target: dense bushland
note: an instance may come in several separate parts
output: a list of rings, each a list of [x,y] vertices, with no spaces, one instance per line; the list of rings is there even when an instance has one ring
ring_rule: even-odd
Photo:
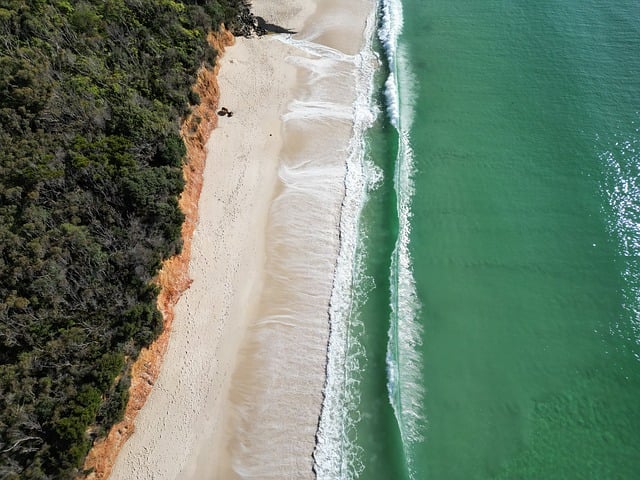
[[[237,23],[242,0],[1,0],[0,5],[0,479],[62,479],[75,475],[94,439],[120,418],[127,400],[130,365],[142,346],[149,344],[161,330],[162,320],[156,306],[156,289],[151,282],[163,260],[180,250],[180,229],[183,218],[176,201],[184,185],[181,170],[185,148],[179,134],[180,122],[199,99],[191,89],[199,65],[212,66],[216,53],[206,44],[206,32],[222,23]]]

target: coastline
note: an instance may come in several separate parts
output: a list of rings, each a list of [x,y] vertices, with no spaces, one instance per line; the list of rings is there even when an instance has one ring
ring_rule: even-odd
[[[207,155],[199,204],[199,219],[194,232],[191,259],[188,266],[192,284],[177,302],[170,340],[158,378],[145,405],[137,415],[135,431],[117,456],[110,479],[172,478],[201,478],[193,471],[201,454],[212,464],[227,464],[225,442],[216,438],[223,433],[224,407],[239,348],[247,329],[248,319],[254,316],[256,299],[261,289],[265,247],[264,232],[276,181],[279,153],[283,147],[279,121],[290,99],[287,95],[296,79],[295,69],[281,61],[289,53],[278,41],[268,37],[248,39],[240,37],[221,59],[217,81],[220,87],[219,107],[225,107],[234,113],[232,117],[221,116],[206,145]],[[300,8],[283,7],[277,23],[289,27],[306,14],[301,3]]]
[[[358,59],[366,24],[375,2],[360,0],[346,7],[335,0],[296,0],[285,5],[261,0],[254,2],[253,12],[270,23],[294,31],[295,35],[270,35],[256,39],[239,38],[221,59],[217,80],[221,90],[219,106],[228,108],[234,116],[221,116],[207,143],[207,155],[188,271],[192,283],[176,304],[170,339],[157,380],[146,378],[154,387],[135,420],[136,428],[117,456],[110,479],[119,480],[162,478],[198,479],[203,478],[315,478],[314,452],[325,387],[329,336],[329,312],[341,239],[340,227],[354,123]]]
[[[375,59],[365,54],[372,29],[376,2],[360,0],[347,4],[334,0],[316,1],[302,28],[295,36],[281,36],[277,39],[290,50],[285,62],[296,67],[297,77],[282,123],[284,146],[281,152],[276,195],[272,202],[266,234],[265,285],[260,298],[257,316],[250,321],[247,337],[239,354],[239,364],[233,376],[228,404],[225,408],[228,416],[226,431],[230,465],[220,466],[210,478],[313,479],[323,468],[314,454],[323,432],[318,432],[323,404],[326,399],[329,331],[335,327],[330,316],[335,289],[350,288],[339,276],[352,268],[352,253],[345,256],[349,264],[338,269],[339,253],[354,248],[342,226],[357,223],[359,209],[347,195],[358,197],[365,193],[350,184],[367,181],[362,177],[364,147],[362,135],[372,118],[367,79],[375,67]],[[332,452],[325,450],[325,457],[339,455],[334,443]],[[362,100],[367,105],[355,105]]]
[[[192,281],[188,274],[193,234],[198,222],[198,205],[203,183],[206,154],[205,146],[218,120],[216,113],[220,94],[217,78],[220,68],[220,61],[226,47],[233,45],[235,40],[232,34],[223,28],[220,32],[210,32],[208,42],[218,53],[213,70],[201,68],[198,73],[194,89],[200,96],[200,104],[192,108],[192,112],[181,128],[181,135],[185,143],[187,160],[183,168],[185,187],[179,199],[179,206],[185,217],[181,231],[183,246],[180,253],[166,260],[158,273],[156,282],[160,289],[157,302],[158,308],[163,317],[163,330],[159,337],[147,348],[142,349],[131,370],[131,385],[129,389],[129,398],[122,420],[113,426],[105,437],[94,443],[85,460],[83,470],[91,473],[78,475],[77,479],[102,480],[109,477],[120,451],[135,430],[135,419],[147,400],[158,377],[170,338],[172,325],[175,315],[174,308],[180,297],[189,287]]]

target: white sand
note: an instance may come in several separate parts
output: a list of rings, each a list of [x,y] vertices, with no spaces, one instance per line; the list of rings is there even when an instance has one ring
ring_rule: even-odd
[[[171,337],[159,377],[144,407],[136,419],[136,431],[121,451],[110,478],[114,480],[189,478],[189,470],[194,464],[202,443],[208,441],[212,433],[220,429],[221,406],[229,390],[229,379],[235,367],[235,359],[262,286],[265,255],[265,230],[270,200],[273,195],[282,140],[280,118],[286,107],[296,70],[282,61],[287,48],[271,38],[248,40],[240,37],[223,57],[219,81],[221,92],[220,105],[234,112],[233,118],[221,117],[217,129],[211,134],[199,207],[199,222],[194,234],[189,273],[194,282],[177,304]]]
[[[273,478],[312,478],[312,454],[322,398],[328,329],[328,306],[339,245],[338,226],[344,186],[344,159],[341,155],[350,135],[350,122],[342,121],[317,129],[317,135],[283,121],[292,100],[306,97],[310,75],[284,59],[290,55],[307,56],[271,35],[257,39],[240,39],[225,51],[219,77],[221,95],[220,104],[233,112],[233,118],[222,117],[210,138],[199,209],[199,222],[194,234],[189,274],[193,281],[176,306],[172,333],[159,378],[135,422],[136,430],[120,452],[110,480]],[[296,31],[304,29],[305,22],[321,9],[308,0],[281,1],[255,0],[252,10],[270,22]],[[330,148],[326,184],[318,184],[321,197],[296,198],[290,191],[302,188],[283,176],[295,171],[304,173],[299,158]],[[308,238],[298,237],[292,245],[282,241],[290,227],[309,231]],[[353,39],[344,48],[357,50],[359,28],[361,33],[363,20],[356,19]],[[282,221],[308,213],[307,225],[289,225]],[[332,7],[338,29],[337,1],[318,1]],[[372,2],[357,0],[363,13]],[[290,348],[293,344],[304,350],[303,362],[300,354]],[[312,299],[300,306],[299,298]],[[308,271],[300,270],[301,258]],[[275,465],[264,465],[267,457]]]

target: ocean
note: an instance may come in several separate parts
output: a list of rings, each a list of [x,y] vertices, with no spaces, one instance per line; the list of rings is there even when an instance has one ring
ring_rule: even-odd
[[[371,80],[371,111],[375,119],[363,135],[364,154],[347,173],[359,179],[356,197],[357,220],[342,226],[356,233],[348,255],[341,255],[337,271],[349,273],[334,284],[329,375],[316,457],[319,479],[640,479],[640,21],[640,3],[636,0],[593,1],[381,0],[372,44],[381,65]]]

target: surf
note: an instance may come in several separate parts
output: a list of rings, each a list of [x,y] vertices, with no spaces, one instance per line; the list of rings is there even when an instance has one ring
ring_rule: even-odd
[[[374,121],[376,114],[372,101],[374,73],[377,65],[377,59],[371,47],[375,24],[375,9],[372,9],[365,27],[363,49],[356,55],[350,56],[313,44],[300,45],[312,54],[322,55],[326,62],[335,59],[352,63],[356,96],[348,119],[353,122],[352,135],[347,148],[346,172],[344,182],[345,192],[340,215],[340,248],[337,261],[329,309],[330,329],[327,356],[326,381],[323,393],[324,398],[316,437],[317,442],[314,454],[314,469],[319,480],[346,479],[357,478],[362,470],[362,451],[355,441],[354,431],[359,421],[359,374],[366,357],[360,338],[365,329],[359,314],[359,308],[367,294],[367,281],[363,273],[363,266],[366,255],[360,216],[368,197],[368,192],[375,188],[379,181],[381,173],[366,157],[365,133]]]
[[[404,452],[410,477],[414,477],[412,462],[412,451],[414,446],[423,440],[422,430],[425,420],[423,409],[424,388],[422,384],[422,362],[420,350],[422,343],[422,327],[419,322],[420,304],[416,290],[410,248],[412,210],[414,161],[414,154],[411,145],[411,129],[413,121],[414,90],[410,64],[404,46],[401,42],[403,23],[402,3],[398,0],[381,0],[381,23],[378,32],[389,70],[389,75],[385,83],[385,91],[387,114],[398,135],[398,151],[395,164],[394,183],[396,194],[396,207],[398,218],[398,235],[392,256],[390,274],[390,296],[391,316],[388,336],[387,361],[388,391],[402,440]]]

